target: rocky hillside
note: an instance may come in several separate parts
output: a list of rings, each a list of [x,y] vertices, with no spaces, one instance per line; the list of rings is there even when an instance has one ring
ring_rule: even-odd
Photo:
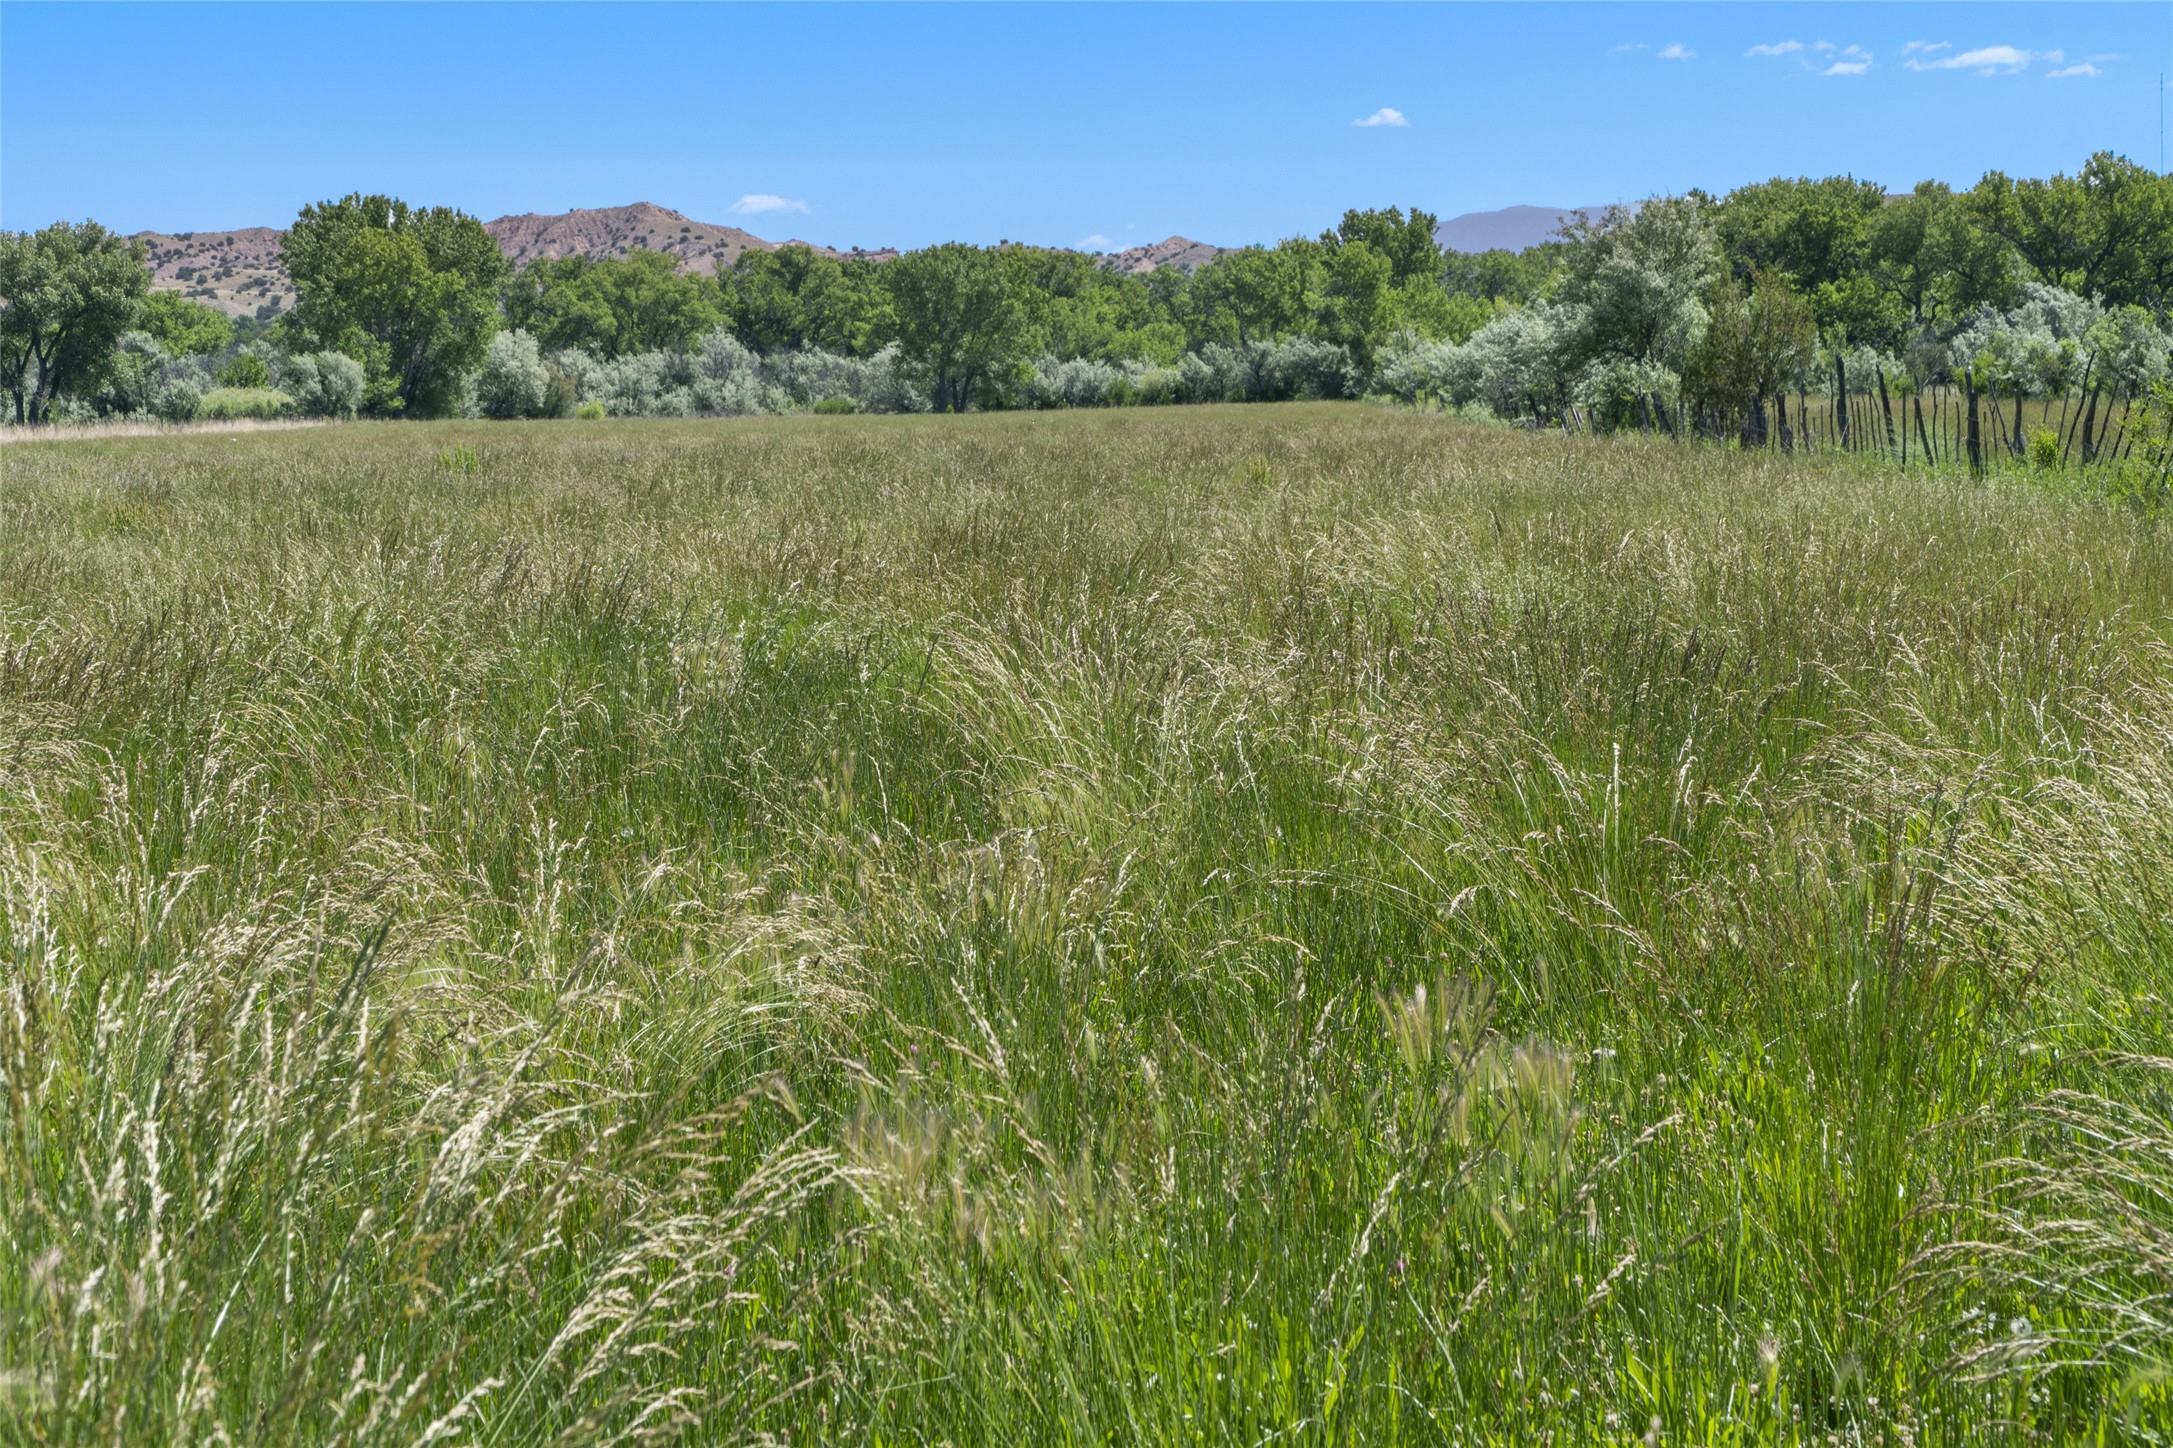
[[[678,212],[645,202],[627,206],[577,210],[555,215],[526,214],[502,217],[484,224],[513,264],[562,255],[623,256],[639,247],[674,254],[682,271],[710,273],[733,264],[748,249],[773,250],[790,242],[772,242],[736,227],[694,221]],[[293,305],[295,293],[280,263],[279,246],[283,231],[255,226],[230,232],[139,233],[148,248],[155,286],[177,291],[234,315],[254,314],[268,317]],[[887,260],[898,254],[893,250],[838,250],[817,245],[814,250],[833,257]]]
[[[746,250],[773,250],[782,245],[799,244],[831,257],[882,260],[896,256],[896,251],[839,250],[804,242],[771,242],[737,227],[695,221],[676,211],[645,202],[621,207],[576,210],[556,215],[528,214],[501,217],[484,225],[516,266],[538,258],[577,254],[620,257],[637,248],[668,252],[679,258],[682,270],[712,273],[720,266],[730,268]]]
[[[264,226],[225,232],[139,233],[137,239],[146,242],[154,287],[179,291],[232,315],[267,314],[292,306],[295,293],[280,263],[279,244],[284,233]]]
[[[1147,273],[1166,267],[1174,267],[1188,272],[1213,260],[1226,249],[1197,242],[1181,236],[1172,236],[1158,243],[1130,248],[1105,255],[1101,264],[1106,269],[1124,274]]]

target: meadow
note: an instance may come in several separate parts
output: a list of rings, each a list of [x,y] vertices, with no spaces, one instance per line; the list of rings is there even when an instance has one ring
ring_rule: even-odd
[[[1513,429],[1357,403],[958,416],[397,425],[12,444],[0,456],[0,1440],[21,1444],[1144,1443],[2165,1443],[2173,1415],[2173,523],[2042,478]]]

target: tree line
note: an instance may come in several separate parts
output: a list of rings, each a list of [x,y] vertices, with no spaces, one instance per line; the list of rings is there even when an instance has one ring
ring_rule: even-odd
[[[1913,397],[1951,386],[2011,402],[2083,392],[2096,405],[2131,407],[2164,380],[2173,279],[2173,179],[2106,153],[2069,175],[2017,179],[1993,171],[1965,191],[1928,181],[1899,197],[1858,178],[1774,179],[1717,196],[1695,191],[1572,222],[1556,240],[1520,253],[1443,254],[1434,216],[1419,208],[1353,210],[1320,234],[1227,252],[1194,271],[1119,275],[1088,254],[1018,245],[937,245],[882,262],[834,257],[799,245],[746,253],[715,275],[684,272],[664,253],[543,259],[513,270],[479,221],[457,210],[359,194],[303,208],[282,243],[297,303],[265,328],[152,288],[141,246],[88,221],[0,239],[0,380],[17,423],[102,415],[180,418],[247,408],[393,417],[999,408],[1389,394],[1541,426],[1632,427],[1787,447],[1847,425],[1806,422],[1813,393],[1823,419],[1846,419],[1848,398],[1875,384]]]

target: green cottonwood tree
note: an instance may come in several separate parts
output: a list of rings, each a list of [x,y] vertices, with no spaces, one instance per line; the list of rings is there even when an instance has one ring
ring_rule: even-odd
[[[2164,308],[2173,298],[2173,177],[2162,176],[2108,151],[2092,155],[2076,176],[2013,180],[1998,171],[1988,173],[1968,195],[1979,224],[2010,243],[2042,280],[2106,302]]]
[[[1301,330],[1307,320],[1311,272],[1317,271],[1317,244],[1306,242],[1268,249],[1254,245],[1224,253],[1193,274],[1182,298],[1188,344],[1263,342]]]
[[[1348,210],[1335,231],[1322,234],[1321,241],[1329,247],[1363,242],[1390,264],[1392,286],[1402,288],[1417,280],[1437,281],[1442,273],[1442,254],[1435,237],[1440,223],[1435,215],[1415,207],[1407,213],[1396,207],[1367,210]]]
[[[910,365],[921,374],[936,411],[963,411],[989,384],[1005,381],[1026,362],[1034,341],[1031,328],[997,253],[957,242],[914,251],[886,264],[884,279],[890,287],[901,346]]]
[[[734,269],[718,277],[730,297],[734,331],[743,344],[761,353],[812,348],[855,356],[869,355],[891,340],[896,327],[891,300],[879,273],[880,263],[859,260],[839,261],[796,242],[768,251],[750,249],[742,253]]]
[[[93,221],[58,223],[34,234],[0,233],[0,383],[13,400],[17,422],[45,421],[55,396],[88,391],[100,381],[121,337],[137,320],[150,283],[142,243],[126,240]]]
[[[464,375],[479,364],[498,323],[498,293],[508,267],[494,240],[474,218],[449,207],[411,209],[404,201],[358,194],[304,208],[283,242],[283,260],[300,296],[295,308],[280,324],[290,351],[338,350],[362,362],[367,378],[366,407],[375,412],[438,416],[453,409]]]
[[[2022,278],[2022,264],[2010,244],[1979,224],[1972,205],[1941,182],[1920,182],[1910,195],[1887,204],[1871,223],[1867,234],[1871,273],[1881,287],[1895,294],[1916,324],[1962,317],[1984,303],[2003,307],[2011,301]]]
[[[233,340],[234,328],[230,319],[217,309],[189,299],[174,291],[152,290],[146,298],[141,321],[142,329],[156,339],[162,349],[171,357],[212,355],[222,351]]]
[[[531,333],[544,348],[578,350],[608,358],[649,351],[682,351],[726,320],[717,285],[707,277],[679,273],[677,260],[666,253],[637,248],[624,258],[593,259],[581,254],[538,260],[514,275],[503,290],[507,326]]]
[[[1769,266],[1753,270],[1749,289],[1725,270],[1715,277],[1706,301],[1707,325],[1687,356],[1684,392],[1725,420],[1726,427],[1743,429],[1747,443],[1765,442],[1764,403],[1770,398],[1783,407],[1786,388],[1812,369],[1817,357],[1818,331],[1812,305],[1791,286],[1785,274]]]

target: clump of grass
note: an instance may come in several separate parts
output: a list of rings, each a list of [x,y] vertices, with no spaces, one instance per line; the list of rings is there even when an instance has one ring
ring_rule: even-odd
[[[474,448],[463,444],[457,444],[440,449],[438,460],[440,471],[463,476],[473,476],[481,470],[481,456]]]
[[[271,387],[221,386],[205,392],[198,406],[197,419],[213,421],[253,420],[274,420],[292,417],[296,411],[294,400],[287,394]]]
[[[2165,1425],[2163,1007],[2172,967],[2173,541],[2153,519],[2085,496],[1638,440],[1560,438],[1353,406],[1298,407],[491,432],[466,423],[16,448],[0,507],[0,1185],[0,1395],[33,1441],[1264,1441],[2159,1441]]]

